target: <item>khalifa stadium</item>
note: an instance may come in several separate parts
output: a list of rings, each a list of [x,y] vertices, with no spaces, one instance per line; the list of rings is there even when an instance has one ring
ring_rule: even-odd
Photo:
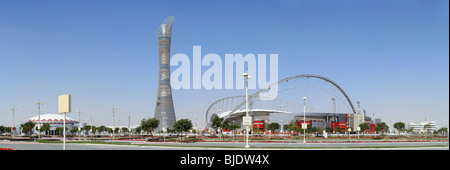
[[[61,127],[63,127],[64,115],[62,114],[42,114],[44,115],[40,115],[40,123],[41,127],[44,123],[49,123],[50,125],[50,135],[55,134],[55,132],[56,128]],[[74,119],[70,117],[66,116],[66,127],[70,130],[76,126],[79,122]],[[27,122],[31,122],[30,121],[36,124],[34,130],[36,133],[36,128],[38,127],[39,121],[39,116],[35,116],[26,120]]]
[[[301,123],[305,123],[312,127],[324,129],[330,127],[334,129],[339,126],[343,132],[348,127],[355,132],[361,123],[365,123],[369,125],[370,131],[374,131],[375,119],[368,116],[365,110],[360,108],[360,102],[356,101],[357,107],[354,106],[350,98],[338,84],[331,80],[322,76],[310,74],[301,74],[303,75],[292,76],[279,81],[248,96],[248,112],[251,117],[253,128],[257,128],[264,132],[268,130],[268,124],[272,123],[271,115],[286,115],[290,120],[284,120],[283,124],[288,124],[292,119],[300,127]],[[243,130],[243,118],[246,114],[246,95],[241,95],[237,96],[231,96],[219,99],[212,103],[206,111],[205,118],[207,126],[213,128],[213,120],[217,117],[222,118],[224,122],[228,120],[229,123],[240,125],[240,130]],[[278,94],[276,98],[272,100],[265,100],[259,95],[268,91],[272,88],[278,89]],[[306,100],[301,99],[307,96]]]

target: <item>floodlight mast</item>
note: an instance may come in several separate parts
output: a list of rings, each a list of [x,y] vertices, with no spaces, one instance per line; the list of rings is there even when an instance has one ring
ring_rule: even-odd
[[[334,121],[337,122],[336,113],[336,102],[335,98],[331,98],[332,103],[333,101],[334,111]]]
[[[360,101],[356,101],[356,102],[358,106],[358,110],[357,111],[359,115],[360,113]]]

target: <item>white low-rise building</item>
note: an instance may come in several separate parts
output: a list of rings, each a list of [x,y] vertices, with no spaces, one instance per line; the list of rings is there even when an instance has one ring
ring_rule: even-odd
[[[425,132],[426,129],[428,132],[432,132],[438,130],[438,126],[436,126],[436,122],[434,121],[427,121],[425,122],[413,122],[409,123],[409,128],[413,128],[414,133],[415,132],[419,132],[421,133]],[[430,125],[425,129],[425,125],[429,125],[428,124]]]

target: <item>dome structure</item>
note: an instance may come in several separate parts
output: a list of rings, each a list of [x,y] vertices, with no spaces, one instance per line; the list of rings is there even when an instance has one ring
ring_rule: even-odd
[[[40,117],[40,122],[41,126],[45,123],[49,123],[50,125],[50,129],[49,134],[55,134],[56,132],[55,133],[56,128],[61,127],[63,127],[64,121],[64,115],[62,114],[41,114]],[[79,121],[76,120],[66,115],[66,126],[68,130],[69,130],[77,126],[78,126]],[[39,117],[38,115],[25,120],[28,122],[32,122],[36,124],[35,128],[33,129],[35,134],[36,132],[37,134],[36,130],[37,126],[38,128],[39,121]],[[44,134],[47,132],[41,132]]]
[[[64,115],[62,114],[42,114],[44,115],[40,115],[40,122],[41,124],[45,123],[54,124],[63,124],[64,119]],[[70,117],[66,116],[66,124],[75,124],[79,122]],[[37,124],[38,122],[39,124],[39,116],[35,116],[26,120],[28,121],[26,122],[30,121]]]

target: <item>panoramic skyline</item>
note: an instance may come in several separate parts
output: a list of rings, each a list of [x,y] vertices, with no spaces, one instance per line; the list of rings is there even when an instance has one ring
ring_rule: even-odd
[[[206,1],[185,2],[181,1],[103,1],[25,1],[0,1],[0,125],[11,126],[12,114],[10,108],[14,106],[19,109],[15,112],[15,125],[37,115],[38,109],[34,103],[40,100],[46,104],[41,106],[41,114],[57,114],[57,96],[65,94],[72,94],[72,112],[66,115],[77,120],[79,109],[82,113],[81,121],[90,124],[90,116],[94,125],[111,125],[112,117],[111,105],[116,107],[116,125],[127,126],[128,114],[132,114],[131,124],[136,125],[143,119],[153,117],[158,85],[158,50],[157,31],[162,21],[169,16],[174,16],[170,56],[181,52],[192,58],[193,46],[202,46],[202,56],[209,53],[216,53],[224,60],[225,54],[278,54],[278,79],[282,79],[301,74],[317,74],[331,79],[340,85],[354,102],[359,101],[370,117],[374,114],[386,123],[400,121],[407,123],[434,119],[438,126],[448,125],[449,115],[449,2],[444,0],[432,1],[348,1],[344,2],[328,1],[279,1],[275,2],[245,1],[210,2]],[[204,118],[207,107],[218,99],[233,95],[244,95],[246,90],[238,89],[207,90],[203,89],[177,89],[172,94],[177,120],[187,118],[200,125],[205,126]],[[323,110],[331,111],[331,101],[323,101]],[[299,103],[304,94],[295,94]],[[257,90],[249,90],[250,95]],[[171,67],[172,72],[177,67]]]

